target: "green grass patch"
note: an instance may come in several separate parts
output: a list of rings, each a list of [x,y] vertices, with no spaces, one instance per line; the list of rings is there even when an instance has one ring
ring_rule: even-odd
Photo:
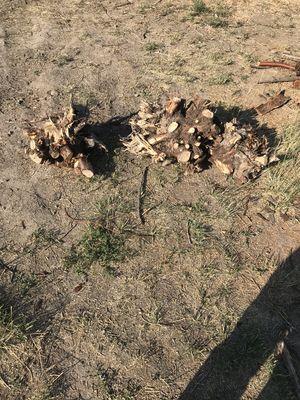
[[[189,220],[188,225],[189,223],[189,230],[192,243],[199,246],[204,244],[204,243],[209,237],[211,233],[212,229],[211,227],[200,222],[196,220]]]
[[[233,82],[233,77],[231,73],[225,73],[210,79],[209,82],[210,85],[225,85],[229,84]]]
[[[205,13],[209,12],[209,9],[203,0],[194,0],[193,3],[191,15],[192,14],[193,16],[197,16],[202,14]]]
[[[15,345],[26,340],[26,334],[30,329],[32,325],[28,323],[24,323],[20,321],[15,320],[13,316],[13,311],[12,307],[6,310],[3,306],[0,306],[0,352],[6,350],[8,346]]]
[[[77,245],[72,246],[69,253],[64,260],[64,266],[68,269],[72,268],[79,274],[85,274],[90,266],[95,262],[100,263],[109,273],[113,273],[114,269],[112,263],[123,259],[124,242],[120,235],[113,234],[111,231],[99,225],[90,225],[87,231]]]
[[[147,52],[153,52],[157,51],[162,48],[162,44],[161,44],[154,42],[150,42],[146,44],[145,48]]]

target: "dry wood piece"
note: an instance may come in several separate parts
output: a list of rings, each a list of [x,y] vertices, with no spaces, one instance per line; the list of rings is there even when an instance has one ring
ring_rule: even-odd
[[[91,164],[89,161],[89,156],[94,149],[106,150],[104,145],[98,141],[96,137],[86,134],[83,130],[87,121],[87,116],[79,117],[72,103],[69,109],[61,116],[50,118],[38,128],[32,128],[26,132],[29,139],[29,148],[27,152],[31,160],[38,164],[46,163],[53,164],[60,167],[65,167],[74,168],[76,173],[81,174],[89,178],[94,177],[94,172]]]
[[[294,82],[298,79],[293,76],[287,76],[289,77],[275,78],[271,78],[258,81],[258,84],[273,83],[293,82]]]
[[[265,136],[260,137],[250,125],[241,125],[235,119],[233,121],[225,124],[224,133],[223,133],[221,142],[214,144],[211,151],[211,162],[222,172],[227,175],[232,175],[238,181],[243,183],[250,179],[254,179],[260,174],[261,170],[269,164],[271,160],[271,153],[269,149],[267,140]]]
[[[161,162],[163,166],[176,162],[184,165],[191,171],[200,172],[212,164],[224,174],[231,175],[241,183],[258,176],[262,169],[266,167],[273,159],[266,138],[259,136],[256,130],[250,126],[241,124],[235,120],[229,122],[223,126],[215,116],[215,109],[210,102],[197,96],[187,107],[185,100],[177,98],[169,100],[165,107],[161,105],[142,103],[139,114],[130,121],[132,133],[128,139],[123,142],[127,150],[136,155],[148,155],[156,162]]]
[[[284,95],[285,91],[281,91],[276,95],[270,98],[267,102],[256,107],[256,111],[261,115],[265,115],[273,110],[283,106],[284,105],[291,100],[291,98]]]
[[[187,106],[185,100],[180,98],[174,98],[168,101],[165,107],[158,104],[151,105],[146,103],[142,103],[139,113],[130,122],[132,129],[132,133],[129,139],[124,142],[128,150],[134,154],[149,155],[157,162],[161,162],[165,165],[176,162],[188,165],[192,170],[199,171],[204,169],[209,157],[209,147],[213,139],[220,134],[221,128],[214,120],[214,112],[208,108],[210,103],[198,96]]]
[[[298,89],[300,89],[300,79],[298,79],[294,81],[293,84],[293,88]]]

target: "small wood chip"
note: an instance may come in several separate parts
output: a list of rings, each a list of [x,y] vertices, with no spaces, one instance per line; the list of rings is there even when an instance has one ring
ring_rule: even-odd
[[[191,154],[191,152],[187,150],[184,150],[177,155],[177,159],[179,163],[186,163],[190,160]]]
[[[36,148],[36,144],[35,140],[30,140],[30,148],[31,150],[35,150]]]
[[[29,156],[31,160],[37,164],[42,164],[43,160],[44,159],[37,154],[38,153],[30,153]]]
[[[202,115],[207,118],[212,119],[213,119],[214,115],[214,113],[208,109],[205,109],[202,111]]]
[[[293,84],[293,88],[298,89],[300,89],[300,79],[298,79],[294,81]]]
[[[175,97],[173,98],[167,102],[166,108],[166,112],[171,115],[174,115],[179,109],[182,102],[182,99],[178,97]]]
[[[179,124],[175,121],[171,123],[168,128],[168,132],[171,133],[175,132],[179,126]]]
[[[267,165],[269,160],[268,161],[268,156],[266,155],[262,156],[260,156],[255,158],[255,162],[262,166],[266,166]]]
[[[65,161],[69,162],[71,161],[73,157],[73,153],[69,146],[67,145],[61,147],[60,152],[61,155]]]

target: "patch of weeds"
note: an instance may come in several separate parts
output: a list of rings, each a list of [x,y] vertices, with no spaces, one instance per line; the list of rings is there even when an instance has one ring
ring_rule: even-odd
[[[210,26],[214,28],[223,28],[228,26],[228,22],[227,20],[220,17],[216,15],[215,16],[211,16],[207,21]]]
[[[204,199],[202,198],[199,199],[199,200],[191,205],[191,209],[194,214],[199,215],[199,214],[203,216],[204,214],[205,216],[209,215],[208,209]]]
[[[192,83],[198,80],[199,78],[197,76],[191,75],[186,75],[185,78],[186,83]]]
[[[0,308],[0,351],[4,350],[10,345],[14,345],[25,340],[26,338],[26,333],[31,329],[31,324],[25,324],[16,320],[14,320],[13,315],[13,311],[11,307],[8,311],[2,305]]]
[[[248,185],[246,184],[241,187],[236,187],[233,183],[233,185],[226,188],[220,187],[217,185],[214,186],[210,194],[215,198],[222,208],[222,218],[226,219],[230,219],[240,211],[244,210],[245,205],[247,197],[248,191],[247,192]]]
[[[177,55],[174,60],[173,62],[173,66],[176,68],[177,67],[181,68],[182,67],[186,64],[187,60],[182,57]]]
[[[277,150],[277,155],[280,159],[278,163],[268,168],[265,172],[264,176],[265,178],[262,182],[264,186],[263,190],[274,196],[277,201],[276,206],[277,209],[288,210],[299,196],[300,190],[300,141],[299,137],[300,123],[298,123],[287,127],[283,133],[282,139]]]
[[[152,53],[150,52],[154,52],[162,48],[162,44],[161,44],[154,42],[150,42],[148,43],[147,43],[145,47],[146,51]]]
[[[240,272],[243,267],[245,267],[240,258],[240,253],[238,252],[233,244],[232,239],[231,241],[229,237],[229,240],[223,241],[222,245],[222,249],[224,256],[224,258],[227,262],[233,273],[235,273]]]
[[[172,4],[170,3],[166,5],[164,10],[161,12],[161,16],[167,16],[173,13],[174,13],[175,9],[174,9]]]
[[[72,246],[69,253],[64,260],[64,266],[68,269],[73,268],[79,274],[85,274],[87,270],[94,262],[98,262],[103,265],[103,266],[108,273],[115,271],[111,264],[114,262],[122,260],[123,256],[124,242],[120,235],[117,235],[100,225],[90,225],[87,231],[77,245]]]
[[[22,256],[28,255],[32,255],[36,254],[38,250],[46,249],[54,245],[58,245],[63,242],[60,236],[60,231],[56,229],[47,229],[41,227],[36,230],[31,236],[31,242],[24,247],[22,251]]]
[[[212,11],[214,13],[207,19],[207,23],[211,26],[215,28],[223,28],[228,26],[228,21],[227,19],[231,13],[231,10],[225,5],[221,3],[217,3]]]
[[[193,3],[191,14],[193,16],[198,16],[204,13],[210,12],[209,11],[209,9],[203,0],[194,0]]]
[[[221,75],[220,75],[217,77],[212,78],[209,80],[209,84],[212,85],[225,85],[229,84],[233,82],[233,77],[231,73],[225,73]]]
[[[17,274],[15,279],[18,284],[19,284],[21,295],[26,295],[30,289],[36,286],[38,282],[37,279],[37,278],[34,273],[28,274],[22,273],[18,273],[20,274]]]
[[[203,245],[210,235],[212,231],[211,227],[200,222],[195,220],[189,220],[188,225],[189,223],[189,227],[191,239],[192,243],[198,245],[198,246]]]
[[[41,244],[58,244],[62,242],[59,238],[60,231],[56,229],[52,229],[38,228],[32,235],[33,240],[34,244],[38,245]]]
[[[152,6],[148,4],[145,3],[141,5],[139,10],[141,14],[145,15],[148,11],[152,9]]]
[[[242,53],[242,55],[248,63],[253,64],[257,63],[259,60],[258,56],[253,54],[246,53]]]
[[[249,79],[249,75],[242,75],[241,78],[242,81],[247,81]]]
[[[74,61],[74,57],[66,55],[61,55],[63,56],[60,56],[56,62],[59,67],[62,67],[69,64],[70,63]]]
[[[262,254],[258,259],[257,263],[255,263],[251,264],[253,270],[257,272],[261,275],[263,275],[268,272],[273,271],[277,268],[275,267],[280,264],[280,260],[277,257],[273,256],[265,256]]]

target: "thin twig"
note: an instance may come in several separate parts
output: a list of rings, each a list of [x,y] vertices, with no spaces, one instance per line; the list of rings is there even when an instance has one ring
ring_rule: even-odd
[[[191,238],[190,224],[190,220],[188,220],[187,227],[187,233],[188,241],[190,245],[193,245],[192,236]]]
[[[295,61],[300,61],[300,56],[296,56],[291,54],[285,53],[283,53],[283,57],[286,59],[289,59]]]
[[[138,210],[140,219],[142,224],[145,224],[144,211],[143,212],[144,199],[146,191],[147,185],[147,180],[149,168],[148,165],[144,170],[141,183],[139,191],[138,204]]]
[[[296,78],[298,77],[292,76],[288,77],[278,78],[272,78],[259,81],[258,84],[271,83],[289,82],[292,82],[298,79]]]

